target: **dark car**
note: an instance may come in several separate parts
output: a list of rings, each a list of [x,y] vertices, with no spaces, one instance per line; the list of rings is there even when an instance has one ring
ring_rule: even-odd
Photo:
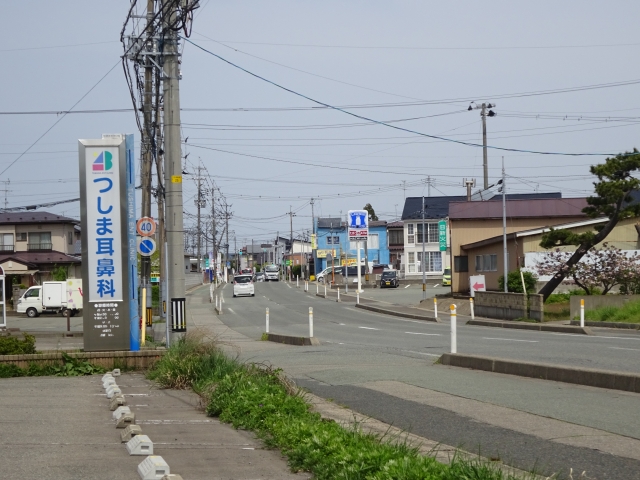
[[[380,288],[388,287],[392,287],[396,288],[399,287],[399,280],[397,275],[397,271],[393,270],[388,270],[383,272],[381,277],[380,284]]]

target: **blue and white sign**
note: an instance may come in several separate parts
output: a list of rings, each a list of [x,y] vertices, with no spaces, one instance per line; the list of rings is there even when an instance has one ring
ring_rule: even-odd
[[[157,247],[154,239],[149,237],[141,237],[138,242],[138,252],[143,256],[151,256],[155,252]]]
[[[364,210],[350,210],[347,217],[348,221],[348,234],[349,240],[367,240],[368,236],[368,211]]]

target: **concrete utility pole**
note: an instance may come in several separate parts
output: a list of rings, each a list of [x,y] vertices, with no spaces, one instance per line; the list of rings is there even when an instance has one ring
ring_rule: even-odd
[[[226,245],[225,262],[230,262],[229,261],[229,219],[228,206],[226,203],[226,199],[225,202],[225,219],[226,241]],[[215,237],[214,240],[215,242]]]
[[[422,278],[423,282],[422,287],[422,298],[426,300],[426,257],[425,246],[426,242],[425,207],[425,200],[423,195],[422,200],[422,261],[420,262],[420,266],[422,270]]]
[[[180,331],[186,331],[186,322],[183,325],[185,312],[179,309],[184,308],[185,291],[184,254],[183,200],[182,175],[181,136],[180,130],[179,61],[178,35],[173,26],[177,21],[177,7],[178,3],[173,0],[162,0],[162,7],[166,12],[163,28],[165,34],[163,48],[164,63],[163,68],[165,166],[166,214],[166,223],[168,259],[168,281],[169,301],[172,307],[176,306],[176,310],[172,315],[173,325],[185,326]]]
[[[508,291],[508,251],[507,244],[506,221],[506,191],[505,176],[504,161],[504,157],[502,157],[502,183],[501,187],[502,193],[503,221],[503,261],[504,269],[503,267],[504,283],[504,292],[507,293]],[[524,291],[525,295],[528,292]]]
[[[489,189],[488,172],[488,163],[487,144],[486,121],[486,116],[492,117],[496,115],[494,111],[490,109],[497,107],[496,104],[487,103],[483,103],[480,105],[475,104],[475,102],[471,102],[473,104],[468,107],[468,110],[480,109],[481,113],[483,133],[483,162],[484,184],[484,190]],[[487,113],[487,108],[489,110]]]
[[[213,238],[212,255],[213,257],[210,261],[210,268],[212,268],[214,278],[216,277],[217,269],[217,245],[216,241],[217,235],[217,224],[215,214],[215,187],[211,189],[212,199],[212,205],[211,209],[212,215],[212,234]]]
[[[152,171],[153,155],[152,120],[153,84],[153,65],[148,55],[144,55],[144,78],[142,106],[143,114],[143,123],[141,143],[141,150],[142,158],[140,164],[141,194],[141,217],[151,217],[151,201]],[[140,274],[142,287],[146,287],[150,284],[151,262],[151,256],[142,256]],[[154,15],[154,0],[147,0],[147,26],[146,41],[149,46],[151,44],[154,30],[152,27]]]
[[[201,180],[201,167],[198,165],[197,188],[198,188],[197,197],[195,202],[197,207],[197,237],[196,241],[197,245],[197,272],[200,273],[202,272],[201,263],[202,263],[201,250],[202,237],[201,218],[201,207],[203,207],[204,201],[202,197]]]
[[[289,214],[290,218],[290,258],[291,266],[293,266],[293,233],[292,220],[293,216],[292,207],[290,204],[290,210]]]
[[[314,203],[315,203],[313,198],[312,197],[310,201],[312,213],[312,226],[311,235],[313,236],[315,233],[315,224],[314,207]],[[313,245],[309,245],[311,246],[311,256],[313,259],[314,270],[313,274],[315,275],[316,271],[316,265],[315,256],[313,248]],[[309,277],[310,279],[311,272],[309,268]],[[310,242],[311,240],[314,237],[310,237]]]
[[[166,265],[166,253],[164,248],[166,239],[165,222],[165,194],[163,170],[163,150],[157,147],[156,154],[157,199],[158,223],[157,233],[158,239],[160,286],[160,296],[161,300],[167,301],[165,297],[167,276]],[[156,146],[162,145],[162,130],[158,128],[161,121],[161,113],[160,102],[157,100],[155,113],[156,125]],[[160,87],[159,82],[156,82],[156,98],[159,98],[159,91]],[[161,310],[162,317],[166,316],[164,310]]]

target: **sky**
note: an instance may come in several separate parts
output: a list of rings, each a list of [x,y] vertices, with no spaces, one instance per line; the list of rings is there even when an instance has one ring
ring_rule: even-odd
[[[343,111],[326,108],[247,73],[187,42],[183,49],[181,92],[184,170],[185,229],[194,227],[197,166],[231,206],[230,238],[240,244],[272,241],[277,233],[288,237],[292,209],[294,237],[311,228],[311,197],[317,216],[338,216],[371,203],[381,220],[394,220],[401,215],[405,196],[464,195],[463,179],[476,179],[478,189],[483,185],[482,149],[450,140],[482,145],[482,126],[479,110],[468,110],[471,101],[493,103],[496,116],[486,119],[489,146],[523,151],[489,150],[489,184],[499,180],[503,156],[509,193],[561,191],[564,197],[588,196],[593,191],[589,167],[611,155],[637,148],[640,123],[640,42],[635,34],[640,3],[625,1],[600,2],[585,0],[518,2],[332,1],[229,1],[201,0],[190,39],[197,45],[271,82]],[[81,138],[99,138],[104,133],[134,133],[137,143],[140,139],[133,112],[55,114],[64,110],[131,109],[132,104],[120,61],[122,50],[119,38],[130,2],[85,0],[5,2],[0,57],[4,66],[0,86],[0,206],[15,207],[79,197],[77,141]],[[45,210],[79,219],[79,202],[51,206]]]

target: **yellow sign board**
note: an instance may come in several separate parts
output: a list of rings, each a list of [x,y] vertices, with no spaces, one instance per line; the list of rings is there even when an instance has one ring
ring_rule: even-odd
[[[171,178],[172,183],[182,183],[182,176],[180,175],[172,175]]]
[[[317,238],[316,234],[312,234],[311,237],[311,246],[312,250],[318,249],[317,248]]]
[[[357,265],[357,259],[355,258],[349,258],[348,260],[348,264],[349,266],[353,266]],[[341,265],[344,266],[346,262],[345,258],[341,260]]]
[[[336,250],[335,249],[331,250],[327,249],[318,249],[317,252],[317,258],[326,258],[328,253],[334,256],[334,258],[336,254]]]

